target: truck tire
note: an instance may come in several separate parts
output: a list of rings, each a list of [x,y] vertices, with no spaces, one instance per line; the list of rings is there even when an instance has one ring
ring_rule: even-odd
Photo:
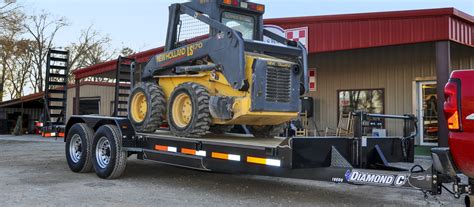
[[[69,167],[73,172],[84,173],[92,171],[92,152],[93,130],[83,123],[77,123],[72,126],[69,131],[66,138],[66,143],[65,147],[66,155],[66,159]]]
[[[214,134],[224,134],[230,132],[234,127],[234,125],[214,125],[210,127],[209,131]]]
[[[474,206],[474,195],[466,195],[465,198],[465,205],[466,207],[470,207]]]
[[[160,127],[163,122],[165,116],[166,104],[164,94],[160,86],[159,86],[154,82],[143,82],[136,85],[133,89],[129,98],[128,114],[129,118],[137,131],[140,132],[144,132],[148,133],[156,131]]]
[[[175,88],[171,95],[167,110],[167,119],[172,133],[177,136],[184,137],[199,137],[207,133],[211,124],[211,117],[209,107],[209,94],[206,88],[196,83],[188,82],[189,83],[184,83]]]
[[[96,173],[100,178],[109,179],[114,179],[119,177],[123,172],[126,166],[127,152],[122,149],[122,136],[120,130],[114,125],[102,125],[96,132],[94,136],[94,140],[92,146],[93,151],[93,155],[92,161],[94,169]]]
[[[285,123],[278,125],[257,126],[247,126],[250,132],[257,138],[273,138],[276,136],[278,136],[284,132],[287,127],[287,124]]]

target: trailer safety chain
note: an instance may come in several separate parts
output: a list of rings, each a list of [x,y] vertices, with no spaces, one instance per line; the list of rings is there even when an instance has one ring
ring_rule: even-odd
[[[459,194],[454,192],[450,190],[445,186],[442,184],[441,183],[441,187],[447,191],[449,193],[453,195],[454,195],[455,198],[460,198],[460,195]]]
[[[421,190],[424,195],[424,198],[427,203],[429,204],[432,202],[428,199],[430,198],[430,194],[427,192],[429,191]],[[445,204],[444,204],[439,200],[437,196],[431,196],[436,203],[441,206],[445,206]]]
[[[410,170],[410,173],[420,173],[425,171],[423,167],[422,166],[417,164],[418,165],[414,165]],[[419,170],[415,171],[415,168],[419,168]]]

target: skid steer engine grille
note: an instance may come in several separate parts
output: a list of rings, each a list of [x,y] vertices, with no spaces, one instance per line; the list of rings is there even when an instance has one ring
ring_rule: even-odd
[[[291,98],[291,70],[286,68],[281,68],[268,66],[267,68],[266,97],[266,101],[273,102],[286,102],[284,103],[290,102]]]

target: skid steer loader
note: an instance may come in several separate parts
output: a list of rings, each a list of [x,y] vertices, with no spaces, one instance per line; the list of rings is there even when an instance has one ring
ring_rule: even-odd
[[[129,99],[129,117],[138,132],[154,132],[166,121],[174,135],[184,137],[199,137],[209,132],[218,133],[226,133],[234,124],[246,125],[255,137],[272,137],[281,133],[286,127],[285,123],[298,117],[300,109],[300,95],[306,93],[308,88],[307,69],[307,51],[301,43],[288,40],[263,28],[264,5],[238,0],[194,0],[186,3],[171,4],[170,9],[165,51],[151,58],[141,72],[141,81],[133,86]],[[278,44],[270,44],[263,41],[264,36],[274,40]]]

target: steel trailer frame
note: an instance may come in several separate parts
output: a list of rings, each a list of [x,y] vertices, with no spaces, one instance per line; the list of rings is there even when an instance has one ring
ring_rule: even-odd
[[[95,131],[102,125],[111,124],[117,126],[121,133],[122,147],[129,155],[136,154],[138,159],[155,161],[170,165],[200,170],[234,174],[248,174],[289,178],[313,180],[352,184],[415,189],[434,195],[442,194],[443,183],[454,183],[452,191],[447,190],[459,198],[461,194],[471,194],[471,185],[460,184],[460,180],[454,172],[454,167],[448,148],[433,149],[433,166],[426,170],[417,164],[410,169],[399,168],[390,165],[391,162],[414,162],[414,138],[417,134],[410,129],[416,130],[416,120],[412,115],[396,116],[375,114],[359,113],[353,114],[356,118],[354,130],[355,137],[300,137],[284,138],[276,145],[254,144],[211,140],[204,138],[186,138],[176,137],[168,134],[152,133],[137,133],[128,119],[119,117],[89,116],[72,116],[66,126],[66,139],[70,128],[77,123],[84,123]],[[399,119],[404,120],[404,137],[368,138],[361,135],[364,127],[370,125],[370,118]]]

